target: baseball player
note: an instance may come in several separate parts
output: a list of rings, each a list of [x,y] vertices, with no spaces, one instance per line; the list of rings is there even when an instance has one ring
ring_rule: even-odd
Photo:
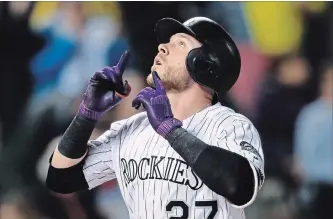
[[[250,120],[217,102],[218,95],[227,92],[233,85],[239,76],[241,63],[239,52],[233,40],[219,24],[207,18],[195,17],[183,23],[170,18],[165,18],[157,22],[155,30],[159,43],[158,52],[147,80],[149,86],[143,89],[132,102],[132,107],[138,108],[143,107],[145,111],[123,120],[112,123],[109,130],[95,140],[88,140],[96,123],[104,113],[110,110],[131,92],[131,88],[127,81],[123,81],[122,75],[129,57],[129,51],[125,52],[116,66],[106,67],[92,76],[77,114],[63,136],[51,158],[46,184],[52,190],[59,193],[70,193],[86,189],[91,189],[113,179],[117,180],[131,219],[186,219],[190,218],[204,219],[245,218],[243,209],[252,203],[264,181],[264,159],[259,134]]]

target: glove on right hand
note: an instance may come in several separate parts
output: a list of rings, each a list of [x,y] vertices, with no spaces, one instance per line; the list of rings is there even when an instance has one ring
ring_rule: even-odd
[[[96,72],[91,78],[89,82],[88,86],[83,96],[83,100],[80,105],[79,110],[79,115],[85,118],[97,121],[102,117],[103,113],[107,112],[120,103],[123,98],[128,96],[131,90],[131,88],[127,81],[123,82],[122,76],[129,59],[130,51],[125,51],[121,57],[117,65],[112,67],[107,67],[103,68],[101,72]]]

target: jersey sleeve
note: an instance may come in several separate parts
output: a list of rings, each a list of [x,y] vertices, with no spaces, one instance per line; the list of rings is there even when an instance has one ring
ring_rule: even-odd
[[[120,135],[124,127],[125,120],[123,120],[112,123],[110,129],[105,132],[95,140],[90,140],[88,143],[88,153],[85,159],[83,167],[83,172],[86,180],[90,189],[98,186],[106,182],[116,178],[113,163],[113,149],[117,147],[120,142]]]
[[[264,158],[261,143],[260,137],[258,132],[252,123],[246,120],[240,120],[230,119],[229,123],[228,123],[217,131],[217,138],[216,142],[217,146],[230,151],[246,158],[248,161],[253,171],[254,176],[255,184],[253,195],[250,201],[244,205],[240,206],[232,206],[239,208],[244,208],[250,205],[255,199],[259,190],[260,190],[263,184],[265,178],[264,171]]]

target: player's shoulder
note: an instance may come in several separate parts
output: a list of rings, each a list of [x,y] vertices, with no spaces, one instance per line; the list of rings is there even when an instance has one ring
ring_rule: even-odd
[[[133,115],[128,118],[116,121],[111,124],[111,130],[113,127],[117,127],[118,130],[123,129],[129,129],[132,127],[137,127],[141,125],[146,125],[146,123],[149,123],[146,112],[140,112],[138,113]]]
[[[222,135],[229,133],[235,133],[242,135],[246,133],[246,132],[250,133],[251,137],[255,135],[259,137],[259,133],[257,129],[250,119],[244,115],[240,113],[239,113],[232,109],[221,105],[222,104],[217,104],[215,109],[212,115],[213,116],[215,120],[217,125],[215,125],[214,130],[216,133],[220,133]]]
[[[216,122],[223,122],[229,124],[231,124],[236,121],[240,121],[243,122],[248,123],[251,125],[253,125],[250,119],[244,115],[240,113],[239,113],[232,109],[228,107],[221,105],[221,103],[218,103],[212,106],[211,105],[210,115],[209,115],[212,119],[217,120],[219,120]]]
[[[137,125],[135,126],[140,125],[145,125],[150,122],[149,121],[147,116],[147,112],[145,111],[141,112],[140,112],[130,117],[129,117],[128,121],[128,125],[130,126]]]

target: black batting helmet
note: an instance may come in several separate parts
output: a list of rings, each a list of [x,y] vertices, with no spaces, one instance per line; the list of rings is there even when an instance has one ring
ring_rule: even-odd
[[[191,50],[188,55],[186,61],[186,66],[189,73],[193,80],[202,85],[211,88],[218,94],[222,94],[231,89],[239,77],[241,65],[241,58],[236,44],[222,26],[210,19],[205,17],[194,17],[182,23],[172,18],[164,18],[158,21],[155,27],[155,31],[159,43],[166,43],[170,41],[171,36],[177,33],[185,33],[190,35],[202,43],[202,47]]]

